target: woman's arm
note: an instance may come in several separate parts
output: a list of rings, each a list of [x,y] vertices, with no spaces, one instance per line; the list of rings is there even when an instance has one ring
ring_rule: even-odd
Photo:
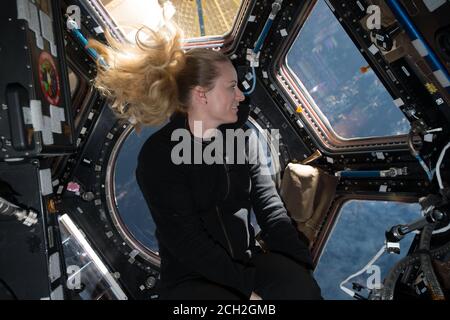
[[[283,203],[277,191],[271,176],[270,171],[266,164],[264,150],[262,145],[258,140],[256,135],[250,135],[248,148],[251,182],[251,200],[256,217],[262,231],[261,235],[268,249],[272,251],[281,253],[295,260],[312,268],[312,261],[309,250],[306,244],[302,241],[293,221],[288,215]]]

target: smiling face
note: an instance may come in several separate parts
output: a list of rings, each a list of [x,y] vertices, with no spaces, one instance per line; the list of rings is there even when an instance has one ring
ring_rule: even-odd
[[[204,109],[209,122],[214,123],[218,126],[222,124],[235,123],[238,119],[238,108],[239,102],[243,101],[245,98],[242,92],[238,87],[237,82],[237,74],[235,69],[231,63],[226,62],[224,63],[217,63],[217,67],[219,76],[216,78],[214,87],[205,93],[207,104]]]

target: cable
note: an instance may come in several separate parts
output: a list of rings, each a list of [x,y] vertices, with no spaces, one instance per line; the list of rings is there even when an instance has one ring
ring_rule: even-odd
[[[283,0],[275,0],[272,4],[272,9],[265,23],[262,31],[255,43],[254,47],[251,51],[251,54],[247,58],[250,62],[252,69],[252,81],[253,81],[251,89],[243,93],[247,96],[254,92],[256,85],[256,80],[255,67],[254,63],[256,63],[258,59],[258,55],[265,40],[268,34],[274,20],[278,12],[280,11]]]
[[[422,167],[427,175],[428,178],[430,182],[432,181],[434,174],[435,170],[430,170],[421,157],[418,151],[414,148],[413,141],[413,133],[411,130],[408,135],[408,145],[412,154],[416,159]]]
[[[414,155],[415,157],[418,161],[426,173],[429,180],[430,181],[432,181],[434,174],[435,170],[430,170],[418,153]]]
[[[353,298],[354,296],[358,294],[354,291],[345,287],[344,288],[344,284],[350,281],[351,279],[356,277],[360,275],[365,272],[365,271],[371,267],[371,265],[375,263],[385,251],[385,245],[383,245],[375,255],[369,262],[368,264],[359,271],[351,275],[343,281],[340,284],[340,289],[349,295]]]
[[[447,150],[450,146],[450,141],[443,149],[441,152],[436,165],[436,174],[439,186],[441,190],[444,189],[444,188],[440,172],[440,167],[442,163],[444,156]]]

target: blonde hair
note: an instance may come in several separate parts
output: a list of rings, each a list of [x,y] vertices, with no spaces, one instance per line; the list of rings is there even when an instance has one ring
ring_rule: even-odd
[[[190,92],[197,85],[211,90],[219,74],[217,66],[218,62],[230,62],[227,56],[219,52],[205,49],[193,49],[185,53],[181,48],[181,33],[165,27],[157,32],[143,26],[135,35],[135,44],[118,42],[106,33],[109,46],[103,44],[95,40],[89,40],[88,47],[95,49],[101,55],[108,66],[104,67],[98,62],[97,75],[93,85],[104,95],[114,101],[111,107],[119,118],[132,119],[136,126],[145,125],[158,125],[163,123],[175,112],[186,112],[190,102]]]

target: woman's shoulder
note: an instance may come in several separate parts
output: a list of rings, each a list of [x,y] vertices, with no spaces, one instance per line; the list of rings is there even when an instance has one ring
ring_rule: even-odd
[[[154,133],[146,140],[141,148],[138,158],[146,158],[150,155],[157,155],[167,151],[170,147],[170,135],[164,127]]]
[[[177,123],[169,122],[153,134],[146,140],[141,148],[140,152],[138,156],[138,162],[143,162],[147,163],[156,161],[160,159],[164,159],[171,154],[171,151],[173,147],[172,134],[177,128]]]

